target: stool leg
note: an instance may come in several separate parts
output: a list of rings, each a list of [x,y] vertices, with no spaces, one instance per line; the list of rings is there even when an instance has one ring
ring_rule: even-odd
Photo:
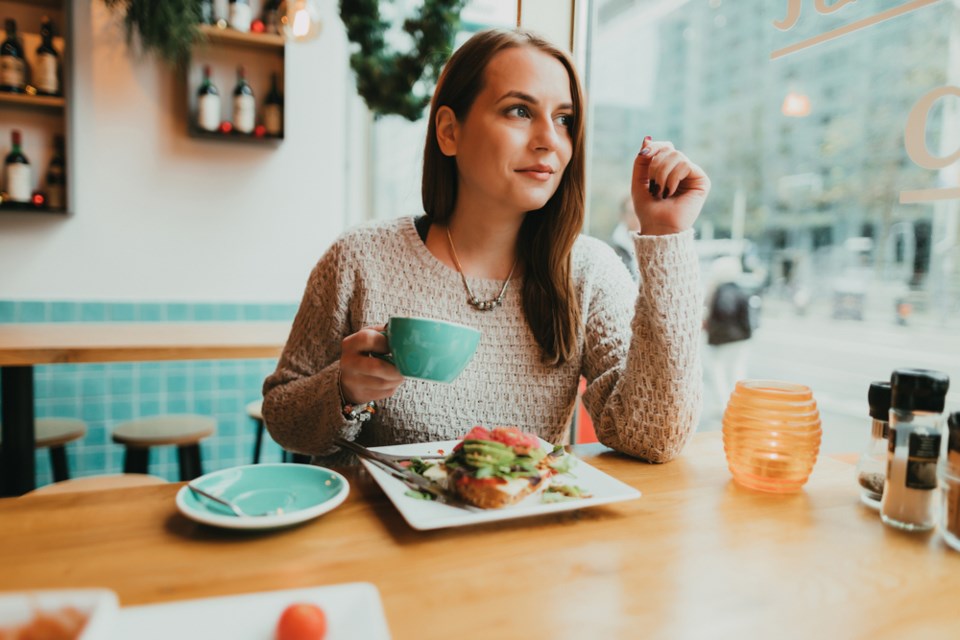
[[[149,448],[131,447],[125,447],[124,464],[124,473],[135,473],[146,474],[148,469],[149,455]]]
[[[199,444],[192,444],[178,447],[178,453],[180,476],[180,481],[188,481],[196,478],[203,474],[200,448]]]
[[[65,448],[63,445],[49,448],[49,454],[53,479],[56,482],[64,481],[69,479],[69,473]]]
[[[257,429],[254,449],[253,458],[253,464],[258,464],[260,460],[261,451],[264,427],[264,422],[260,420],[254,420],[257,424]]]

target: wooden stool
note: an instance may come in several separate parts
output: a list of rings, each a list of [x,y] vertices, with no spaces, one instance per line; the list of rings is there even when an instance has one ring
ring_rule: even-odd
[[[28,495],[40,494],[45,495],[135,487],[162,484],[167,484],[166,480],[157,476],[142,474],[117,474],[113,475],[101,475],[78,478],[46,485],[28,493]]]
[[[246,411],[249,417],[253,419],[257,428],[256,436],[253,455],[253,464],[259,464],[262,447],[262,442],[265,425],[262,413],[262,399],[250,402],[246,406]],[[282,462],[288,462],[292,461],[296,463],[310,464],[310,456],[305,454],[291,453],[284,449],[282,452]]]
[[[216,421],[209,416],[189,415],[162,415],[138,419],[121,424],[113,432],[112,437],[114,442],[125,446],[124,473],[147,473],[148,469],[150,448],[156,446],[177,446],[179,466],[180,481],[189,481],[203,474],[199,442],[214,434],[216,429]]]
[[[59,482],[69,480],[69,471],[65,449],[65,445],[70,442],[81,439],[86,435],[87,429],[86,423],[82,420],[70,418],[38,418],[35,422],[35,449],[48,448],[52,474],[54,481]]]

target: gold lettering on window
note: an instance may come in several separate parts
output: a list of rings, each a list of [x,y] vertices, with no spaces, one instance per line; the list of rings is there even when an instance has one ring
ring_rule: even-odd
[[[773,23],[776,28],[785,31],[794,27],[798,20],[801,12],[802,4],[802,0],[788,0],[788,12],[786,17],[781,21],[774,21]]]
[[[950,95],[960,97],[960,88],[948,85],[933,89],[918,100],[909,113],[905,128],[905,149],[908,155],[914,163],[926,169],[935,170],[941,169],[955,162],[960,160],[960,148],[949,156],[937,157],[930,153],[926,144],[926,128],[928,115],[930,110],[938,99]]]

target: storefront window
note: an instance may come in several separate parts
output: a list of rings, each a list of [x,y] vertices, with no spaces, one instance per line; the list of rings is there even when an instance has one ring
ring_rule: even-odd
[[[745,376],[785,379],[812,385],[823,407],[825,438],[847,436],[854,450],[866,422],[866,395],[869,381],[888,377],[894,367],[923,366],[951,373],[960,388],[960,249],[958,233],[960,122],[960,9],[955,2],[835,2],[821,10],[812,0],[596,0],[590,8],[588,84],[591,103],[589,233],[611,239],[628,187],[632,162],[644,135],[670,140],[708,171],[714,186],[697,228],[705,284],[718,257],[733,257],[743,270],[737,282],[763,306],[755,316],[760,326],[746,347]],[[719,359],[706,347],[706,423],[717,427],[727,391],[709,378]],[[960,405],[960,393],[948,395],[948,405]]]

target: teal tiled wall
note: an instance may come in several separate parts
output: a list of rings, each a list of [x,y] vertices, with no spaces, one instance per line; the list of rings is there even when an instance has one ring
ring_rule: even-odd
[[[34,368],[36,417],[75,417],[87,421],[88,433],[83,440],[66,445],[71,477],[122,472],[123,448],[111,442],[111,429],[124,420],[166,413],[194,413],[212,416],[217,419],[217,434],[201,444],[205,472],[251,462],[256,429],[252,420],[246,415],[245,404],[261,397],[262,380],[275,369],[276,359],[43,365]],[[70,322],[121,321],[164,322],[189,321],[292,320],[298,306],[293,304],[128,303],[17,301],[0,301],[0,322]],[[150,473],[178,481],[176,448],[162,447],[151,450]],[[45,449],[37,452],[37,486],[51,482],[49,458]],[[280,461],[282,451],[265,435],[261,461]]]

